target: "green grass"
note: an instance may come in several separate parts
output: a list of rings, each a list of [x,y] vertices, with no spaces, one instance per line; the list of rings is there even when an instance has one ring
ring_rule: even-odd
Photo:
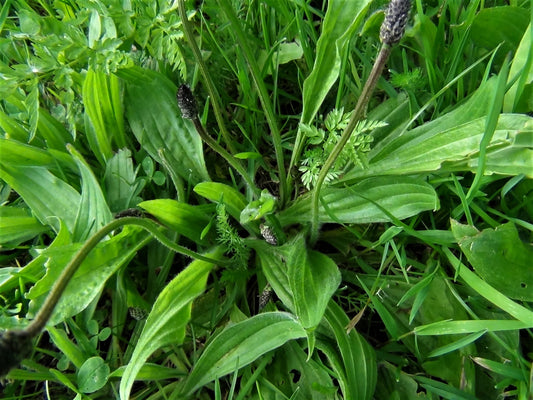
[[[7,0],[0,7],[0,332],[34,329],[37,334],[30,352],[2,381],[3,399],[103,399],[460,399],[533,398],[533,249],[533,37],[531,1],[454,2],[450,1],[413,2],[406,35],[394,46],[365,115],[316,190],[318,176],[346,127],[381,47],[379,33],[386,1],[282,1],[209,0],[203,1],[109,0],[93,1]],[[175,96],[181,84],[190,85],[198,104],[198,119],[183,119]],[[40,311],[60,275],[75,272],[48,321]]]

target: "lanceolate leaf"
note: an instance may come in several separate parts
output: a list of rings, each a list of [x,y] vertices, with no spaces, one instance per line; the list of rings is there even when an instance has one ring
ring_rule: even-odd
[[[330,258],[323,254],[315,251],[308,251],[304,239],[300,235],[299,239],[286,245],[290,247],[290,256],[287,261],[287,268],[288,280],[294,299],[295,313],[301,322],[303,327],[307,329],[314,330],[321,320],[327,305],[331,297],[341,282],[341,276],[336,264]]]
[[[113,154],[111,145],[115,142],[120,149],[126,145],[123,117],[122,106],[120,99],[119,80],[114,74],[106,75],[105,73],[89,69],[86,74],[83,86],[83,100],[88,119],[90,126],[87,132],[87,137],[90,145],[93,152],[101,163],[105,163]]]
[[[365,180],[355,185],[343,188],[328,187],[322,190],[319,211],[319,221],[323,223],[329,222],[352,223],[366,223],[387,221],[390,219],[371,202],[375,202],[399,219],[407,218],[424,211],[439,209],[439,201],[433,188],[422,180],[406,177],[374,177]],[[282,226],[311,220],[311,199],[309,195],[304,195],[294,202],[292,206],[280,213],[279,219]]]
[[[185,328],[190,318],[192,301],[198,296],[204,292],[208,275],[214,265],[203,261],[195,260],[165,287],[154,304],[134,351],[131,359],[124,372],[120,385],[120,399],[125,400],[129,399],[130,390],[138,373],[149,356],[158,349],[169,344],[181,344],[185,336]],[[219,248],[206,255],[216,259],[222,256],[222,250]]]
[[[191,121],[181,118],[176,99],[177,87],[159,72],[137,68],[132,68],[119,71],[119,75],[127,80],[125,101],[127,118],[134,134],[138,141],[155,161],[162,163],[159,151],[164,152],[166,164],[185,180],[195,184],[204,181],[210,180],[204,163],[201,141]]]
[[[132,258],[138,250],[148,243],[151,239],[150,235],[136,227],[126,227],[121,233],[110,239],[99,243],[96,247],[83,262],[67,286],[48,324],[53,326],[61,322],[66,318],[77,314],[83,310],[100,294],[105,283],[118,269]],[[29,292],[27,297],[32,300],[30,304],[30,314],[35,314],[42,304],[64,267],[72,258],[82,245],[78,243],[61,246],[52,246],[43,252],[42,256],[48,258],[45,264],[47,268],[46,274]]]
[[[214,202],[223,202],[226,206],[228,213],[238,221],[240,218],[240,214],[247,204],[246,198],[237,190],[233,187],[217,182],[202,182],[194,187],[194,191],[200,195]]]
[[[294,302],[294,297],[289,283],[288,270],[285,261],[290,256],[290,251],[286,246],[276,247],[272,246],[261,240],[249,242],[249,246],[255,250],[258,256],[261,267],[264,274],[272,288],[287,309],[294,313],[296,309]]]
[[[324,326],[327,326],[332,337],[336,342],[336,346],[331,346],[329,342],[323,340],[317,339],[317,349],[323,351],[329,359],[335,372],[336,372],[343,394],[345,400],[368,400],[372,399],[376,385],[377,379],[377,366],[374,351],[361,335],[352,329],[350,333],[346,333],[346,327],[349,323],[349,319],[339,306],[331,300],[326,310]]]
[[[62,180],[58,178],[43,167],[10,166],[2,163],[0,159],[0,178],[4,180],[14,190],[22,197],[35,215],[43,224],[51,226],[58,233],[60,225],[59,219],[63,221],[71,233],[73,232],[77,214],[81,198],[80,194],[73,188]]]
[[[30,239],[39,234],[48,230],[49,228],[41,224],[35,217],[31,216],[27,209],[15,207],[3,206],[0,209],[0,246],[4,247],[15,246],[26,240]]]
[[[201,242],[201,237],[203,229],[209,224],[210,218],[203,210],[201,206],[194,206],[171,199],[158,199],[141,202],[137,205],[142,208],[157,218],[161,222],[172,229],[198,243]]]
[[[490,105],[488,101],[493,98],[496,87],[496,81],[492,79],[483,84],[469,100],[454,110],[417,128],[404,132],[402,125],[375,145],[368,155],[368,169],[355,168],[342,177],[341,182],[348,183],[371,176],[386,175],[401,175],[416,174],[449,168],[453,170],[475,170],[481,140],[485,131],[486,113]],[[524,172],[529,175],[533,169],[533,162],[531,157],[533,122],[533,118],[520,114],[501,114],[490,144],[487,148],[486,162],[488,167],[486,173],[504,173],[512,170],[514,161],[518,158],[525,167]],[[519,154],[506,162],[500,158],[501,150],[515,149]]]
[[[189,395],[197,389],[205,384],[239,369],[251,363],[266,353],[279,347],[290,340],[306,337],[306,331],[291,314],[280,312],[270,312],[257,315],[228,327],[212,340],[205,349],[182,388],[182,394]]]
[[[360,1],[330,0],[328,4],[327,12],[322,24],[322,32],[317,44],[316,58],[313,70],[304,83],[303,95],[304,99],[301,123],[308,124],[312,121],[322,102],[339,75],[342,52],[356,30],[362,22],[371,1]]]
[[[99,183],[90,168],[80,154],[76,151],[74,147],[69,145],[68,150],[72,155],[78,166],[81,176],[81,200],[77,216],[73,237],[74,242],[82,241],[89,237],[110,221],[112,216],[101,189]]]

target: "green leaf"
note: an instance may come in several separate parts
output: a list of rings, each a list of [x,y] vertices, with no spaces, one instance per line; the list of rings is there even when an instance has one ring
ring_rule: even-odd
[[[455,256],[448,248],[443,248],[443,252],[447,257],[450,263],[458,273],[458,274],[465,282],[469,286],[479,294],[521,322],[528,326],[533,326],[533,312],[527,308],[511,300],[506,296],[494,288],[468,269],[468,267],[462,263]]]
[[[198,194],[208,199],[213,202],[222,202],[224,203],[229,214],[238,221],[240,218],[240,214],[247,204],[246,198],[241,193],[231,186],[216,182],[203,182],[198,184],[194,187],[194,191]]]
[[[422,180],[406,177],[376,177],[367,179],[355,185],[344,188],[327,187],[321,191],[321,203],[319,207],[319,222],[324,223],[330,222],[347,223],[366,223],[390,221],[387,216],[369,200],[374,201],[398,219],[406,218],[427,210],[435,210],[439,208],[439,201],[433,188]],[[297,199],[290,207],[282,211],[279,215],[279,221],[283,226],[311,221],[311,196],[307,194]]]
[[[13,247],[42,233],[48,231],[48,227],[43,225],[25,209],[14,207],[2,206],[0,209],[0,247]]]
[[[268,51],[262,50],[258,58],[258,65],[261,71],[266,71],[267,74],[272,74],[272,64],[277,65],[285,64],[291,61],[299,59],[303,56],[303,50],[300,44],[296,42],[292,42],[288,43],[280,43],[273,51],[271,50],[267,53]],[[267,61],[269,64],[265,70],[265,64]]]
[[[8,164],[12,166],[39,166],[48,167],[51,172],[60,174],[64,171],[57,166],[59,165],[76,170],[75,164],[70,156],[65,152],[54,151],[46,150],[17,141],[18,140],[0,138],[0,151],[2,156],[0,161],[4,164]]]
[[[533,251],[531,246],[524,244],[520,239],[515,225],[511,222],[500,226],[495,229],[486,229],[481,232],[472,227],[462,225],[452,220],[452,230],[463,252],[479,276],[494,288],[510,298],[525,301],[533,301],[533,266],[531,262],[533,258]]]
[[[285,262],[290,254],[290,246],[284,245],[285,246],[276,247],[268,244],[262,240],[248,241],[249,246],[255,250],[258,256],[262,270],[268,282],[285,307],[294,313],[296,310],[294,303],[294,297],[289,283],[288,270]]]
[[[243,225],[259,220],[269,214],[273,213],[274,210],[277,204],[276,198],[268,192],[265,188],[261,193],[260,198],[256,200],[250,202],[242,211],[240,215],[240,223]]]
[[[2,179],[21,196],[37,218],[44,224],[52,227],[58,233],[60,225],[59,219],[63,221],[71,233],[74,232],[75,225],[78,211],[81,200],[80,194],[68,184],[51,173],[43,167],[12,166],[7,164],[3,164],[0,159],[0,178]]]
[[[207,383],[237,370],[251,363],[266,353],[279,347],[290,340],[306,337],[306,331],[291,314],[280,312],[269,312],[254,316],[228,327],[213,339],[207,346],[182,387],[182,393],[188,395]]]
[[[339,306],[334,301],[330,301],[326,310],[325,317],[323,324],[328,330],[331,336],[336,341],[336,346],[332,346],[329,341],[317,339],[317,349],[321,350],[328,358],[330,362],[338,380],[345,400],[368,400],[372,399],[375,390],[377,378],[377,366],[374,351],[361,335],[353,330],[346,334],[346,327],[349,323],[349,319]]]
[[[310,124],[328,92],[336,80],[340,71],[341,59],[344,49],[363,20],[371,2],[367,0],[358,1],[332,0],[328,3],[328,8],[322,24],[322,32],[318,41],[314,66],[311,73],[304,82],[303,93],[303,109],[300,123],[305,124]]]
[[[86,360],[87,356],[83,351],[80,345],[76,344],[72,338],[70,338],[66,331],[61,329],[57,329],[51,326],[48,326],[47,329],[49,336],[53,343],[59,350],[63,356],[77,368],[80,368]]]
[[[210,218],[204,211],[206,207],[200,206],[194,206],[171,199],[158,199],[141,202],[137,205],[142,208],[155,217],[166,226],[198,243],[202,243],[202,230],[209,224]]]
[[[458,169],[467,170],[471,169],[466,162],[476,159],[485,128],[485,116],[498,85],[496,79],[490,79],[479,87],[473,95],[464,103],[453,110],[414,129],[404,131],[405,125],[401,124],[383,139],[377,142],[373,148],[368,154],[368,169],[355,168],[347,173],[340,181],[345,183],[374,175],[387,175],[410,174],[448,168],[453,165],[454,171]],[[487,164],[490,164],[493,152],[506,148],[521,147],[519,143],[522,130],[527,137],[531,137],[531,118],[526,115],[502,114],[495,131],[491,143],[487,148]],[[532,143],[529,138],[525,143]]]
[[[210,181],[204,162],[201,140],[191,121],[182,119],[179,112],[176,97],[177,87],[159,72],[138,68],[131,68],[126,70],[122,70],[117,73],[127,81],[125,102],[127,118],[134,134],[141,146],[148,152],[153,159],[167,167],[165,164],[185,180],[196,184],[202,181]],[[160,150],[165,154],[166,163],[163,163],[160,157]]]
[[[86,74],[83,86],[83,91],[82,95],[87,117],[86,123],[88,123],[87,136],[91,149],[96,156],[100,163],[104,165],[113,155],[112,144],[115,143],[121,148],[126,146],[122,106],[120,94],[119,80],[115,74],[107,75],[102,72],[96,71],[89,69]],[[91,18],[91,29],[93,20],[99,21],[98,13],[94,12]],[[98,19],[93,18],[95,14]]]
[[[295,241],[284,246],[290,250],[290,255],[287,261],[287,270],[288,280],[294,301],[295,313],[301,322],[302,326],[309,330],[314,330],[321,321],[329,301],[341,282],[341,274],[336,264],[330,258],[323,254],[315,251],[308,251],[304,238],[300,235]]]
[[[448,129],[439,129],[440,118],[426,124],[432,126],[432,129],[425,129],[425,125],[414,129],[391,141],[378,150],[374,150],[369,153],[368,169],[351,170],[342,180],[343,182],[371,175],[388,175],[411,174],[449,168],[449,164],[444,163],[454,163],[464,170],[473,169],[464,161],[476,160],[480,145],[485,129],[485,116],[463,124],[458,124]],[[516,136],[522,132],[531,136],[532,118],[526,115],[510,114],[501,114],[497,126],[491,141],[487,149],[487,163],[491,162],[492,152],[515,146]]]
[[[272,361],[268,363],[268,367],[257,381],[257,391],[261,393],[264,399],[282,399],[279,392],[283,393],[287,396],[292,395],[291,399],[298,400],[331,400],[338,399],[337,395],[338,387],[333,382],[321,360],[316,357],[309,359],[301,344],[295,341],[289,341],[274,356]],[[265,361],[267,357],[263,357],[261,363]]]
[[[3,274],[7,272],[4,279],[0,279],[0,293],[5,293],[19,287],[21,282],[27,282],[36,283],[45,273],[45,264],[48,259],[49,258],[45,255],[46,251],[42,251],[35,258],[22,268],[9,269],[5,267],[1,269]],[[52,249],[56,247],[60,247],[71,244],[71,236],[65,224],[61,222],[61,226],[59,232],[47,249]]]
[[[461,338],[454,342],[448,344],[444,346],[439,347],[433,350],[427,355],[429,358],[434,357],[438,357],[443,355],[460,349],[474,342],[486,333],[486,331],[482,331],[478,332],[475,332],[462,338]]]
[[[502,56],[510,52],[514,52],[523,36],[530,20],[528,13],[521,7],[502,6],[498,7],[483,8],[477,13],[471,25],[470,38],[476,45],[491,50],[501,45],[499,51]]]
[[[78,371],[77,374],[77,381],[79,390],[83,393],[92,393],[102,388],[107,382],[110,370],[109,367],[101,357],[96,357],[96,356],[87,359]]]
[[[83,158],[73,146],[69,145],[67,147],[74,159],[78,167],[81,174],[81,202],[80,200],[73,236],[74,242],[82,241],[89,237],[110,221],[112,216],[99,184],[96,178],[88,165]]]
[[[106,197],[109,207],[112,212],[118,212],[130,208],[138,202],[138,198],[136,197],[145,185],[145,181],[140,179],[136,179],[136,172],[134,168],[130,150],[126,149],[120,149],[107,163],[104,178],[105,189]]]
[[[119,268],[130,260],[136,253],[140,249],[152,239],[150,235],[136,227],[125,227],[121,233],[108,240],[100,242],[83,262],[70,281],[54,311],[47,325],[54,326],[66,318],[77,314],[86,308],[101,292],[106,282]],[[29,291],[27,296],[30,300],[30,315],[34,314],[39,309],[64,267],[72,258],[81,245],[77,243],[65,246],[55,246],[46,250],[42,254],[48,258],[46,275]]]
[[[54,149],[64,152],[66,147],[66,144],[73,139],[68,132],[60,122],[49,114],[45,109],[39,107],[39,116],[38,121],[37,134],[44,139],[46,146],[50,149]]]
[[[508,80],[512,81],[516,75],[520,75],[520,79],[516,80],[507,92],[504,98],[503,112],[526,112],[533,109],[531,90],[531,85],[533,81],[533,56],[531,49],[533,46],[533,38],[532,25],[530,23],[524,34],[513,59]]]
[[[303,89],[303,109],[300,120],[301,125],[310,125],[329,91],[339,76],[341,65],[341,59],[350,40],[363,21],[371,1],[367,0],[355,1],[329,0],[326,14],[322,23],[322,32],[318,41],[313,69],[304,82]],[[299,158],[304,136],[303,131],[299,130],[296,136],[294,157]]]
[[[204,292],[208,275],[214,265],[203,261],[195,260],[168,284],[158,297],[147,319],[146,323],[132,355],[131,359],[124,372],[120,385],[120,398],[124,400],[129,399],[130,390],[138,373],[149,356],[159,348],[172,344],[179,345],[184,339],[186,326],[190,318],[192,301]],[[221,257],[222,251],[220,247],[206,255],[216,259]]]
[[[449,335],[454,334],[477,333],[482,331],[487,332],[507,331],[510,330],[527,329],[533,326],[525,324],[521,321],[511,320],[470,320],[458,321],[446,320],[415,327],[414,333],[419,336]]]

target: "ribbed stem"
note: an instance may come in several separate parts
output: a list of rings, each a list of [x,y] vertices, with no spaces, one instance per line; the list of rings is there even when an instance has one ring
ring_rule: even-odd
[[[178,9],[184,30],[184,34],[192,50],[198,66],[202,75],[207,90],[211,98],[211,102],[215,116],[223,138],[228,148],[231,152],[235,152],[232,143],[232,139],[225,125],[220,106],[219,96],[215,86],[212,81],[208,70],[203,60],[202,55],[196,43],[191,25],[187,18],[187,16],[183,0],[178,0]]]
[[[126,217],[114,220],[100,229],[88,240],[84,244],[63,271],[52,288],[47,298],[34,319],[23,331],[31,337],[38,335],[44,328],[70,280],[84,260],[100,241],[113,231],[123,226],[129,225],[138,226],[149,232],[153,236],[161,243],[172,250],[187,256],[207,262],[215,264],[226,264],[227,261],[214,259],[204,256],[177,244],[172,242],[159,230],[160,226],[152,220],[135,217]]]
[[[371,96],[381,75],[382,71],[391,51],[390,46],[383,44],[363,89],[353,112],[350,120],[341,137],[328,157],[321,170],[316,183],[312,196],[312,203],[311,208],[312,216],[310,243],[315,243],[318,237],[319,226],[318,215],[320,191],[327,174],[348,141],[357,124],[362,118]]]

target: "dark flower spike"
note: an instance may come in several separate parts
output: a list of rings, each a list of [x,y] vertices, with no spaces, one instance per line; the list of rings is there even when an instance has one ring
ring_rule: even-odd
[[[197,118],[198,111],[197,108],[196,101],[191,90],[187,85],[184,84],[179,87],[177,94],[178,105],[182,114],[183,118],[189,119],[193,119]]]
[[[410,8],[411,7],[410,0],[391,0],[385,13],[385,18],[380,30],[380,38],[383,43],[391,46],[399,42],[404,34]]]

